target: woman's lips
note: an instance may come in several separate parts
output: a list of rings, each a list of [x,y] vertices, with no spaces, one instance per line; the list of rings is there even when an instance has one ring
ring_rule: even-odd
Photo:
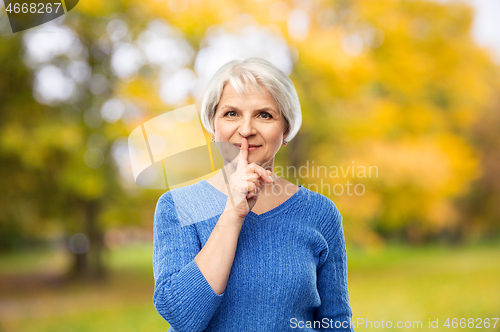
[[[249,152],[255,151],[256,150],[262,146],[259,145],[250,145],[248,149]],[[240,151],[241,147],[241,146],[237,144],[234,144]]]

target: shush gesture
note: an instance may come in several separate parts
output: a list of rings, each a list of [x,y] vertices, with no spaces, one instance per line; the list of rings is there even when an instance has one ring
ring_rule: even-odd
[[[154,243],[153,262],[155,281],[154,306],[175,331],[242,331],[258,322],[258,331],[288,331],[294,327],[292,317],[299,317],[294,326],[304,323],[329,322],[327,330],[333,331],[354,332],[352,321],[353,313],[349,304],[346,251],[342,215],[330,198],[293,183],[273,172],[277,153],[297,135],[302,123],[301,105],[294,83],[276,65],[262,58],[228,61],[214,74],[203,97],[200,115],[203,125],[216,144],[209,143],[208,150],[214,175],[193,185],[185,186],[179,196],[186,199],[187,216],[207,216],[197,224],[190,224],[185,227],[177,227],[183,216],[174,214],[175,189],[159,198],[154,219]],[[318,260],[320,246],[332,252]],[[281,302],[288,304],[285,311]],[[215,172],[216,165],[220,172]]]
[[[249,148],[249,144],[246,138],[243,138],[239,155],[238,156],[238,162],[236,170],[229,178],[229,191],[228,200],[226,206],[226,210],[231,210],[240,218],[244,218],[252,209],[256,203],[260,193],[266,184],[274,182],[271,176],[271,171],[267,170],[255,163],[248,163]]]

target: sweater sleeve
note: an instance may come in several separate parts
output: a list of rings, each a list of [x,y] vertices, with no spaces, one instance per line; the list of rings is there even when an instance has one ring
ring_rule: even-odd
[[[314,312],[314,320],[322,322],[322,331],[354,331],[352,327],[352,311],[349,303],[347,273],[347,261],[344,234],[342,224],[342,217],[334,203],[328,199],[328,208],[321,222],[320,227],[321,231],[327,242],[328,248],[328,254],[322,265],[319,266],[317,272],[317,286],[321,301],[321,305]]]
[[[199,269],[194,259],[201,247],[194,225],[180,226],[170,191],[160,197],[156,207],[154,219],[153,268],[155,283],[153,302],[157,311],[170,325],[173,330],[179,332],[185,331],[194,332],[204,330],[218,307],[225,293],[220,295],[216,294]]]

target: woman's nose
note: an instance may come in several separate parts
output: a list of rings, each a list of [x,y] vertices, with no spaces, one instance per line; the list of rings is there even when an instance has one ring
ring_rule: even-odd
[[[255,134],[256,133],[256,129],[254,124],[252,120],[250,119],[243,119],[240,124],[238,131],[241,136],[243,137],[247,137]]]

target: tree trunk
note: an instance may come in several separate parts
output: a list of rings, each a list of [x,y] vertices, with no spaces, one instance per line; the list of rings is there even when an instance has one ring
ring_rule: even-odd
[[[99,209],[99,205],[98,201],[94,200],[92,201],[80,201],[82,207],[84,212],[84,223],[85,234],[88,238],[89,244],[88,250],[82,253],[78,253],[72,252],[73,258],[73,263],[69,275],[70,279],[87,280],[103,280],[106,276],[106,271],[102,259],[102,255],[104,247],[103,235],[97,224],[97,218]]]

